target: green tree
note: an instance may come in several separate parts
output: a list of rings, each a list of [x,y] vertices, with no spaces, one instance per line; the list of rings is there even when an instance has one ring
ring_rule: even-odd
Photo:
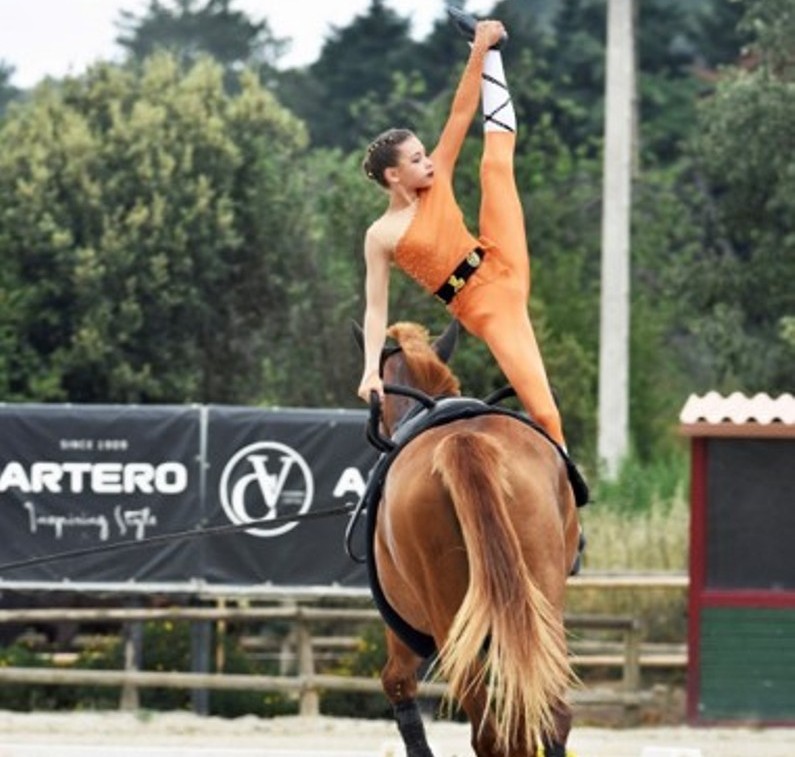
[[[740,4],[729,0],[655,0],[638,4],[637,56],[638,60],[641,121],[640,128],[641,148],[645,164],[669,164],[679,158],[693,129],[698,101],[711,87],[715,72],[720,66],[733,63],[739,58],[746,36],[738,27],[742,12]]]
[[[788,3],[775,0],[759,0],[749,4],[743,27],[755,31],[747,64],[726,70],[713,95],[701,104],[698,132],[693,141],[694,178],[699,191],[691,207],[704,229],[704,244],[676,271],[686,328],[683,338],[690,354],[690,366],[701,388],[753,391],[790,391],[795,370],[795,349],[787,336],[789,319],[795,314],[795,232],[793,198],[795,194],[795,136],[791,127],[795,116],[793,45],[795,38],[795,9]]]
[[[14,67],[1,60],[0,61],[0,118],[2,117],[9,103],[20,96],[20,90],[15,87],[11,84],[11,79],[15,70]]]
[[[351,322],[362,318],[363,310],[363,241],[365,229],[378,212],[379,198],[372,190],[361,171],[359,155],[345,155],[339,151],[318,149],[308,156],[300,178],[302,194],[307,199],[303,217],[310,239],[306,247],[303,274],[286,282],[288,323],[286,337],[266,354],[266,401],[301,406],[361,406],[355,393],[361,369],[361,358],[352,339]]]
[[[313,144],[324,147],[339,147],[348,151],[358,146],[365,139],[372,136],[368,124],[363,127],[356,114],[355,104],[369,95],[381,97],[392,90],[394,74],[410,75],[414,67],[411,61],[415,45],[410,36],[410,20],[401,17],[381,0],[372,0],[366,12],[356,16],[347,27],[334,27],[324,44],[318,60],[309,67],[305,76],[290,78],[290,88],[285,85],[282,94],[285,103],[309,124]]]
[[[37,87],[29,101],[9,114],[0,131],[0,250],[5,262],[0,292],[0,335],[7,349],[2,359],[3,396],[7,400],[114,402],[254,401],[262,394],[262,355],[285,334],[289,304],[285,282],[301,279],[306,230],[302,222],[302,203],[294,168],[306,146],[305,130],[250,74],[242,77],[239,95],[225,94],[221,67],[205,59],[183,74],[174,58],[163,55],[149,59],[140,73],[103,64],[79,78]]]
[[[274,38],[267,20],[255,21],[243,12],[232,8],[233,0],[171,0],[170,4],[158,0],[150,0],[147,9],[139,16],[130,11],[122,11],[117,25],[120,31],[117,41],[133,59],[141,61],[158,51],[167,51],[189,67],[203,56],[210,55],[226,69],[230,85],[234,81],[233,74],[239,73],[242,67],[256,68],[266,74],[271,72],[288,45],[288,40]]]

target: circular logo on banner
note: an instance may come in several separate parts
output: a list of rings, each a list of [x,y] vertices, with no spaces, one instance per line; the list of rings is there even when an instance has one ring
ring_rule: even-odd
[[[262,537],[274,537],[288,532],[298,525],[298,521],[283,521],[285,517],[301,515],[309,509],[313,498],[314,488],[313,476],[307,463],[294,449],[277,442],[257,442],[238,451],[226,464],[221,477],[219,491],[222,506],[226,514],[232,522],[242,525],[256,521],[256,525],[245,531],[249,534]],[[278,521],[272,526],[268,526],[268,521]]]

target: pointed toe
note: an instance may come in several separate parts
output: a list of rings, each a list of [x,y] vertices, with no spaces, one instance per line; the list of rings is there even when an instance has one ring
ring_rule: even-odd
[[[452,6],[447,6],[446,11],[450,19],[464,38],[471,42],[474,40],[476,28],[478,21],[476,17],[459,9]],[[499,42],[491,47],[491,49],[500,50],[504,48],[508,38],[506,34]]]

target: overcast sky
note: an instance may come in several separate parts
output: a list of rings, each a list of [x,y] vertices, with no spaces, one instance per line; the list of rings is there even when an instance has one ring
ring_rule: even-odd
[[[149,6],[149,0],[0,0],[0,59],[15,68],[12,84],[27,89],[48,75],[58,77],[68,74],[79,74],[92,62],[119,58],[121,53],[114,41],[118,31],[115,24],[122,9],[139,15]],[[345,26],[354,16],[365,12],[371,0],[236,0],[232,7],[245,12],[254,20],[267,19],[275,36],[292,38],[292,50],[281,62],[286,66],[302,65],[314,61],[331,26]],[[385,0],[386,4],[402,16],[411,17],[413,36],[420,38],[427,34],[434,20],[443,14],[444,0]],[[472,13],[484,13],[494,7],[494,0],[468,0],[466,6]]]

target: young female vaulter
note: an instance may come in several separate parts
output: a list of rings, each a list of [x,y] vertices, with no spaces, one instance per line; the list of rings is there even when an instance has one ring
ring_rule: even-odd
[[[366,174],[388,192],[387,209],[366,231],[364,249],[366,264],[366,303],[364,319],[364,368],[357,394],[367,402],[372,391],[383,394],[383,385],[379,375],[379,359],[386,338],[390,266],[395,264],[446,305],[448,311],[471,333],[485,342],[530,417],[545,429],[553,440],[566,449],[561,418],[552,394],[529,314],[530,268],[523,211],[514,178],[513,159],[516,142],[516,118],[505,77],[500,49],[508,37],[504,25],[496,20],[477,21],[467,14],[447,9],[459,29],[471,39],[469,56],[438,143],[429,155],[417,135],[406,129],[393,128],[381,134],[369,145],[363,165]],[[484,118],[484,139],[480,171],[481,199],[478,236],[468,230],[453,192],[453,172],[461,148],[480,101]]]

